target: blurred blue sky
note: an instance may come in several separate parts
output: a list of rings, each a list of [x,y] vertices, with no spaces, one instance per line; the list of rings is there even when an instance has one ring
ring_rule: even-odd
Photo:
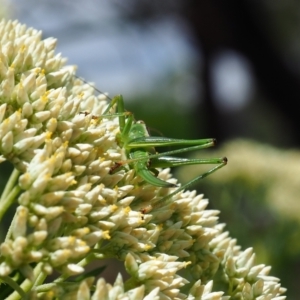
[[[53,36],[58,39],[57,51],[68,58],[68,63],[78,65],[77,73],[88,81],[93,81],[101,91],[107,92],[111,95],[122,94],[128,99],[137,94],[149,92],[159,86],[163,91],[164,81],[166,86],[166,93],[175,100],[187,102],[193,98],[194,93],[201,92],[201,87],[195,86],[193,78],[194,65],[201,66],[201,58],[192,48],[188,42],[189,32],[178,19],[170,19],[160,20],[143,28],[132,25],[121,20],[119,12],[113,1],[77,0],[53,0],[49,1],[29,0],[10,0],[10,17],[35,28],[43,31],[43,37]],[[251,88],[251,74],[248,66],[244,59],[231,52],[217,58],[215,62],[214,83],[217,98],[221,106],[231,109],[237,108],[248,99]],[[167,76],[179,77],[174,86],[168,81]]]

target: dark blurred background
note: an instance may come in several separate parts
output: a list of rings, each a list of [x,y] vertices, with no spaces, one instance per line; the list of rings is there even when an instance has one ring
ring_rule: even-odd
[[[132,111],[138,119],[143,119],[149,127],[152,134],[180,138],[199,138],[216,137],[220,148],[230,140],[238,138],[250,139],[256,142],[253,147],[262,143],[278,149],[278,166],[289,148],[299,149],[300,141],[298,100],[300,93],[300,1],[200,0],[158,0],[64,1],[60,0],[44,1],[33,0],[21,1],[6,1],[6,15],[43,31],[43,37],[55,36],[58,40],[58,50],[69,59],[69,63],[78,65],[78,74],[112,96],[121,93],[125,98],[127,110]],[[196,188],[210,199],[212,207],[221,210],[220,221],[225,221],[229,230],[243,248],[253,246],[258,256],[258,262],[273,265],[272,275],[280,277],[283,286],[288,288],[287,297],[295,300],[300,292],[299,280],[300,262],[300,218],[280,214],[280,210],[274,210],[271,203],[265,201],[266,190],[272,185],[272,179],[264,178],[269,184],[251,184],[251,179],[237,175],[232,182],[211,184],[208,177]],[[240,151],[237,145],[230,153],[224,153],[229,159],[228,169],[236,167],[229,162]],[[279,167],[278,171],[283,181],[288,179],[287,168]],[[249,164],[247,153],[243,160]],[[296,173],[292,177],[297,180],[300,175]],[[250,163],[256,164],[255,156]],[[299,195],[293,194],[297,202]],[[266,165],[269,159],[265,153]],[[300,165],[296,158],[294,165]],[[277,164],[273,159],[272,165]]]

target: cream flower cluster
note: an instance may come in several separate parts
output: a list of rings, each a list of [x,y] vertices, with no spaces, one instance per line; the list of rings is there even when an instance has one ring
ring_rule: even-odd
[[[3,228],[3,218],[12,204],[18,205],[5,238],[0,247],[0,277],[5,284],[6,292],[11,288],[11,295],[8,299],[78,299],[226,299],[285,299],[278,279],[267,275],[271,269],[263,265],[255,265],[252,249],[242,251],[223,229],[224,225],[218,223],[218,211],[205,209],[209,201],[191,191],[181,192],[151,208],[151,203],[159,201],[173,189],[159,188],[145,182],[128,166],[117,172],[110,172],[116,163],[126,159],[125,150],[118,144],[119,124],[119,115],[112,112],[103,115],[109,103],[104,95],[95,95],[94,88],[75,77],[75,67],[65,65],[65,59],[55,52],[56,39],[50,38],[42,40],[40,32],[14,21],[1,21],[0,29],[0,161],[10,161],[15,169],[6,185],[0,200],[0,217]],[[124,282],[119,274],[114,284],[108,284],[102,277],[95,282],[93,277],[86,277],[78,282],[68,281],[68,277],[83,274],[87,264],[108,258],[120,259],[130,277]],[[176,182],[165,168],[159,175],[161,179]],[[58,272],[58,276],[52,283],[44,284],[45,279],[54,272]]]

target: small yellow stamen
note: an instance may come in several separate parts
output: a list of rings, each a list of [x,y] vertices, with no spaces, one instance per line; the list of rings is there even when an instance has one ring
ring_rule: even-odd
[[[147,244],[144,246],[145,251],[147,251],[151,249],[153,247],[151,245]]]
[[[46,131],[46,138],[45,136],[46,140],[51,140],[52,132],[48,131],[47,133]]]
[[[114,204],[115,205],[111,205],[111,207],[110,207],[112,212],[115,212],[118,208],[118,206]]]
[[[125,214],[127,214],[128,215],[131,210],[132,209],[128,206],[125,208],[124,209]]]
[[[103,231],[103,238],[108,240],[112,238],[111,237],[109,234],[109,231]]]
[[[26,46],[23,44],[20,49],[20,53],[21,51],[22,53],[26,50]]]

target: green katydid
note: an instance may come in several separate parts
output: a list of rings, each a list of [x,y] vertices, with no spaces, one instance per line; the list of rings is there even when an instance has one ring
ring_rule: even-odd
[[[135,121],[132,114],[125,112],[123,98],[120,94],[119,96],[114,97],[103,114],[103,116],[108,115],[111,108],[116,104],[116,113],[112,114],[119,117],[120,132],[117,139],[121,147],[125,148],[126,154],[128,160],[117,163],[115,167],[110,171],[114,172],[126,164],[132,167],[139,176],[146,182],[155,186],[168,188],[178,186],[155,177],[158,173],[157,168],[176,167],[174,166],[201,164],[216,164],[217,166],[191,180],[187,183],[179,187],[172,193],[165,197],[164,200],[187,188],[194,183],[223,167],[227,162],[227,158],[196,159],[178,158],[169,155],[207,148],[215,145],[215,139],[207,139],[189,140],[150,136],[143,121]],[[162,153],[155,153],[154,147],[163,147],[166,146],[183,146],[183,148]]]

